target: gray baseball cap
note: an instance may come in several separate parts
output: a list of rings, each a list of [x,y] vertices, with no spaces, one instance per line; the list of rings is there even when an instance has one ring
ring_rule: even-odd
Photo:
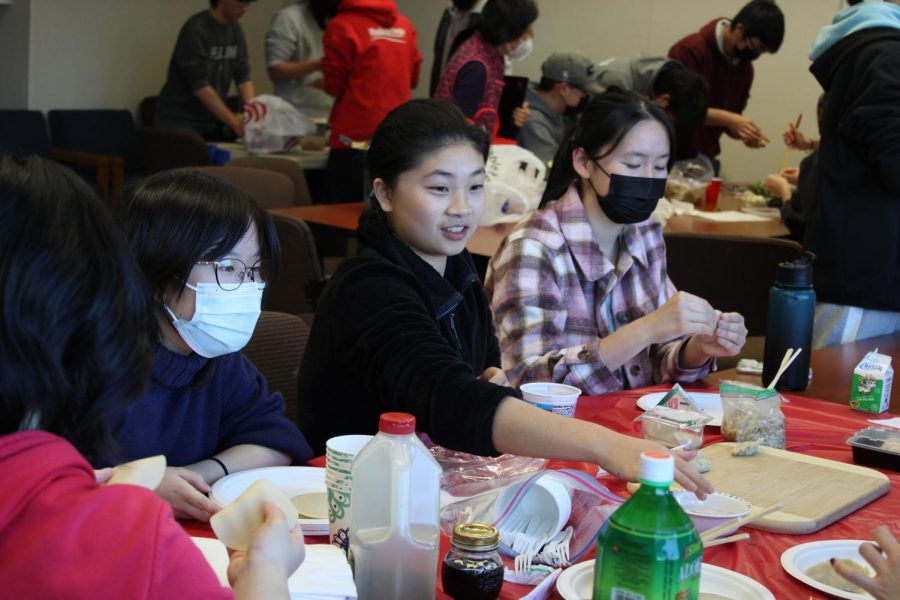
[[[544,62],[541,67],[543,77],[552,81],[565,82],[590,94],[596,94],[602,92],[603,88],[597,83],[594,75],[595,69],[593,61],[585,55],[575,50],[569,50],[552,53]]]

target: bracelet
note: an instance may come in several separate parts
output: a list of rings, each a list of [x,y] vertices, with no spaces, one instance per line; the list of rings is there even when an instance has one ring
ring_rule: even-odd
[[[210,457],[209,460],[216,462],[223,470],[226,476],[230,474],[225,464],[219,459],[215,457]]]

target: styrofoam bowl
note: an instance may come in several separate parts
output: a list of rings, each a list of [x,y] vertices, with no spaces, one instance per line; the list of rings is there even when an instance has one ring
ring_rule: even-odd
[[[752,509],[752,505],[748,502],[735,496],[718,492],[709,494],[705,500],[701,500],[692,492],[682,490],[673,492],[675,499],[692,520],[699,534],[723,524],[729,520],[748,515]],[[735,524],[734,528],[721,534],[723,536],[728,535],[737,530],[739,526]]]

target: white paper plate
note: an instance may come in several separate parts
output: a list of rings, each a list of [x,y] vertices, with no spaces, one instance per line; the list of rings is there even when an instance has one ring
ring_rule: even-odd
[[[211,498],[223,507],[233,501],[251,485],[259,479],[265,478],[270,480],[289,497],[312,492],[326,492],[324,468],[285,466],[254,469],[235,473],[218,480],[212,487]],[[305,535],[328,535],[328,519],[301,519],[299,521]]]
[[[755,580],[736,572],[704,563],[702,564],[700,590],[700,594],[716,594],[732,600],[775,600],[775,596],[766,588]],[[556,584],[558,593],[566,600],[591,600],[593,587],[594,559],[576,565],[565,570],[560,576]]]
[[[843,591],[820,582],[806,575],[806,570],[818,563],[834,558],[851,559],[864,566],[868,569],[870,574],[874,574],[873,570],[861,556],[858,550],[859,546],[867,540],[825,540],[797,545],[785,551],[781,557],[781,563],[783,567],[789,574],[808,585],[834,597],[852,600],[869,600],[873,597],[866,593],[860,594]]]
[[[688,392],[690,396],[695,402],[697,406],[713,417],[708,426],[721,426],[723,415],[720,393],[696,392]],[[658,392],[647,394],[639,398],[636,403],[638,407],[645,411],[657,405],[668,392]]]

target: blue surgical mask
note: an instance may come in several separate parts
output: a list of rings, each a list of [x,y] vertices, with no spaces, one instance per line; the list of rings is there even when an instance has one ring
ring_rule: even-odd
[[[172,320],[173,326],[187,345],[196,353],[207,358],[211,358],[239,351],[249,342],[260,314],[262,295],[265,284],[249,281],[230,291],[223,290],[217,283],[198,283],[195,287],[189,284],[185,286],[195,291],[195,314],[189,322],[179,318],[168,307],[164,305]]]

